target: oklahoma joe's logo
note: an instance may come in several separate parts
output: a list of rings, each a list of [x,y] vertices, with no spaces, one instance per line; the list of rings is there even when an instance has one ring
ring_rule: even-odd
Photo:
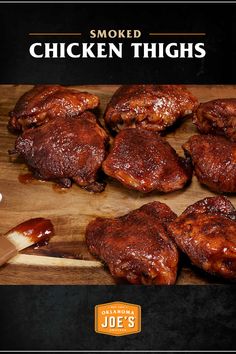
[[[122,336],[137,333],[141,331],[141,306],[133,304],[122,302],[113,302],[109,303],[101,304],[95,307],[95,331],[98,333],[115,336]]]

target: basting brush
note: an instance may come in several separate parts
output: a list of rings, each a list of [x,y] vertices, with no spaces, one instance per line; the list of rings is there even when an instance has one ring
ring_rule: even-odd
[[[53,225],[49,219],[41,218],[35,218],[26,221],[16,226],[4,235],[0,237],[0,266],[5,263],[11,258],[15,256],[20,251],[34,244],[47,242],[54,234],[54,229]]]

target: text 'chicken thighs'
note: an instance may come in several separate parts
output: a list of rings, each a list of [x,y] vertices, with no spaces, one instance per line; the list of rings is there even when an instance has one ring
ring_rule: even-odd
[[[88,224],[86,231],[86,241],[91,253],[97,256],[105,262],[108,266],[110,271],[113,276],[127,279],[130,283],[137,284],[174,284],[176,279],[178,260],[178,252],[174,243],[169,237],[167,230],[167,224],[174,220],[176,216],[167,205],[157,202],[152,202],[123,216],[111,219],[107,218],[98,218]]]

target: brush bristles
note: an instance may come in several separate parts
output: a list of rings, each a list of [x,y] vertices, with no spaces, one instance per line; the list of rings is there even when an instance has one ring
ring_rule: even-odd
[[[13,243],[18,251],[22,250],[30,246],[35,243],[35,242],[28,237],[23,234],[23,233],[15,231],[10,231],[10,232],[6,234],[6,238],[12,243]]]

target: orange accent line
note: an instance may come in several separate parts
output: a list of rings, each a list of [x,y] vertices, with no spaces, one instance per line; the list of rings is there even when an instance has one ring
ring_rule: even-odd
[[[61,36],[59,35],[66,36],[78,36],[83,34],[81,33],[64,33],[54,32],[48,33],[40,32],[36,32],[34,33],[29,33],[30,36]]]
[[[153,36],[157,35],[158,36],[204,36],[207,34],[205,33],[200,32],[197,32],[193,33],[149,33],[149,35]]]

